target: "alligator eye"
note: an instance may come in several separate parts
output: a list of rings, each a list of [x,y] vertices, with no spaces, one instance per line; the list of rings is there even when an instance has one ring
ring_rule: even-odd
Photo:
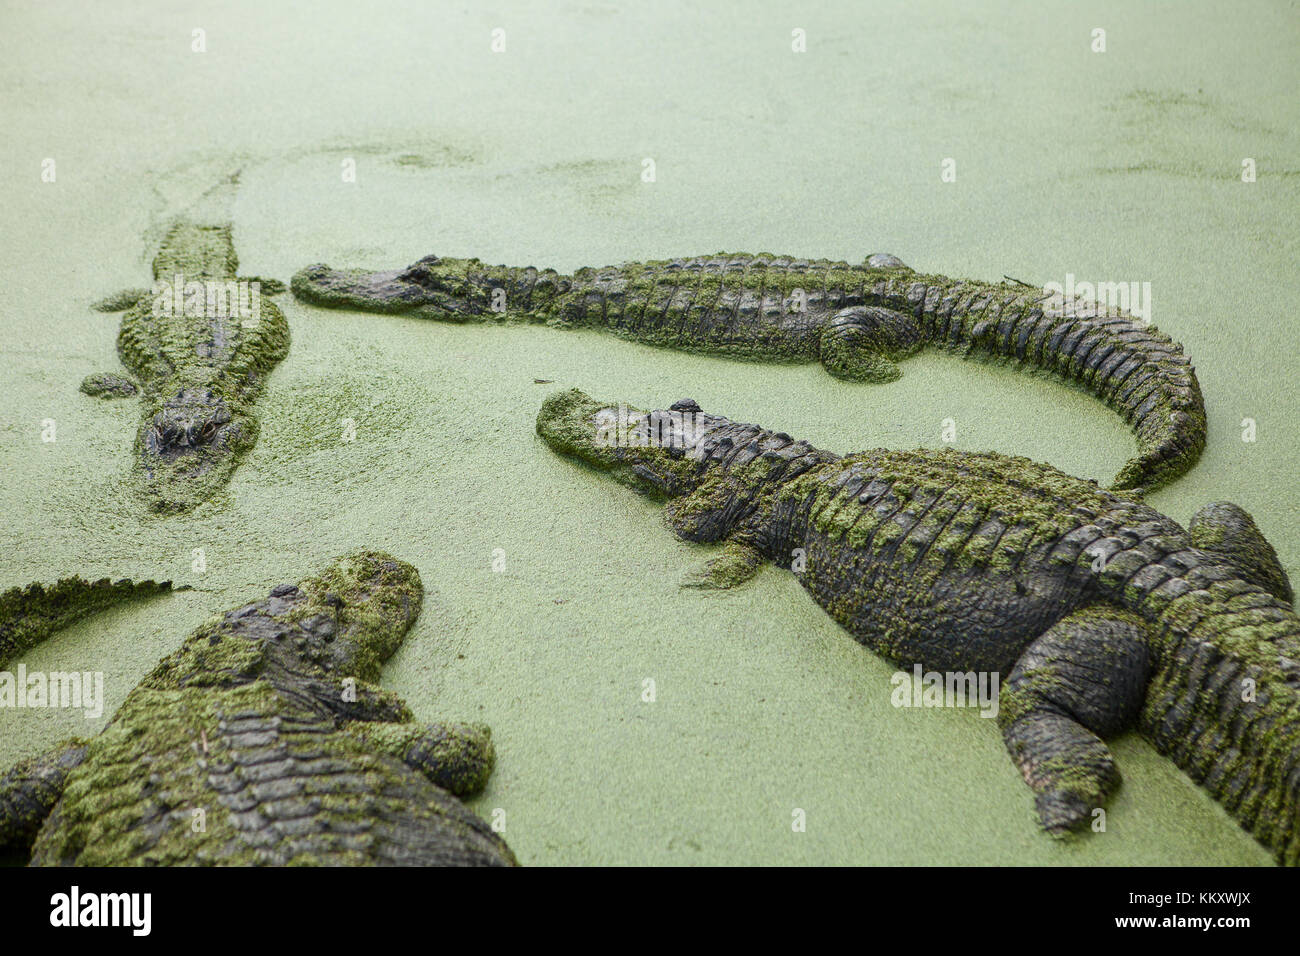
[[[201,436],[204,441],[210,441],[215,435],[217,430],[217,426],[215,422],[209,422],[202,428]]]

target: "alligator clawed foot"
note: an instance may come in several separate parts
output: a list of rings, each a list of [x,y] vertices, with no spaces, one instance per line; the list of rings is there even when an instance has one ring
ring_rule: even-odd
[[[711,590],[726,590],[743,584],[751,579],[763,564],[764,558],[756,549],[742,542],[733,540],[725,543],[720,553],[683,578],[680,587]]]
[[[1038,794],[1035,801],[1037,812],[1043,829],[1054,838],[1065,839],[1080,830],[1085,829],[1090,822],[1097,803],[1069,790],[1055,789]]]
[[[88,375],[79,386],[81,392],[92,397],[103,398],[119,398],[132,396],[138,394],[138,387],[129,379],[116,373],[106,372]]]

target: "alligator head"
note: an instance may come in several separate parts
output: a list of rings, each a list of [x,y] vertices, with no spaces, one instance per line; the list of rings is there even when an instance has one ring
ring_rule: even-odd
[[[381,552],[359,551],[340,557],[324,571],[295,585],[282,585],[272,590],[266,606],[271,620],[294,623],[298,626],[287,634],[278,624],[268,638],[275,649],[272,655],[292,676],[315,672],[376,682],[382,666],[402,644],[408,630],[420,612],[424,594],[420,576],[415,567]]]
[[[717,455],[731,446],[731,438],[714,436],[713,432],[732,424],[725,419],[705,414],[692,399],[682,399],[666,409],[648,412],[621,405],[602,404],[576,389],[553,394],[543,405],[537,420],[537,431],[553,449],[608,473],[624,484],[655,497],[678,497],[690,493],[705,479]]]
[[[167,396],[158,402],[154,414],[143,421],[137,440],[145,481],[146,494],[155,511],[184,511],[213,493],[228,481],[240,455],[254,443],[257,429],[255,420],[229,401],[217,382],[173,382],[161,394]]]
[[[154,455],[165,457],[195,452],[202,446],[211,446],[220,443],[232,429],[232,414],[223,399],[210,389],[204,390],[185,388],[164,403],[163,407],[152,417],[145,439],[145,448]]]
[[[291,282],[292,292],[301,300],[317,305],[389,313],[417,313],[425,317],[452,321],[482,314],[490,308],[493,284],[481,260],[440,257],[431,254],[400,270],[369,272],[358,270],[337,270],[323,264],[310,265],[296,273]]]
[[[412,566],[380,551],[358,551],[340,557],[318,575],[272,588],[268,596],[229,611],[198,629],[176,653],[163,660],[145,682],[158,689],[176,689],[187,686],[235,686],[264,678],[301,689],[348,678],[369,682],[377,681],[382,664],[399,648],[420,611],[424,594],[419,572]]]

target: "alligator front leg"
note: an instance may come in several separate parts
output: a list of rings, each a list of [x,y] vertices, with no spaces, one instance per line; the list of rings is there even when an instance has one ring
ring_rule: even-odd
[[[258,276],[241,276],[235,281],[250,285],[254,282],[258,284],[260,295],[273,296],[283,294],[288,288],[284,282],[277,279]]]
[[[669,502],[665,509],[665,521],[674,533],[684,540],[700,543],[724,543],[721,552],[684,578],[681,586],[708,589],[727,589],[749,581],[763,564],[764,558],[757,544],[745,506],[749,496],[743,481],[733,476],[727,475],[705,480],[693,493]]]
[[[422,773],[432,782],[458,796],[466,796],[480,791],[485,785],[495,764],[495,754],[490,728],[483,724],[443,723],[428,724],[380,722],[361,722],[344,725],[346,731],[375,750],[397,758]]]
[[[138,386],[128,377],[111,372],[89,374],[80,385],[81,392],[92,397],[101,398],[121,398],[128,397],[138,394]]]
[[[139,390],[137,384],[128,377],[114,372],[103,372],[89,375],[81,382],[80,390],[89,396],[101,398],[118,398],[136,395]],[[151,289],[130,288],[106,297],[93,304],[91,308],[97,311],[111,313],[129,310],[152,296]]]
[[[916,320],[905,313],[880,307],[855,306],[841,310],[831,317],[822,333],[820,349],[821,362],[832,375],[845,380],[874,383],[888,383],[902,376],[896,361],[918,351],[923,345],[922,332]]]
[[[721,553],[707,561],[703,566],[686,576],[681,583],[682,587],[705,589],[728,589],[750,581],[764,563],[763,555],[753,546],[743,541],[732,539],[723,544]]]
[[[1043,827],[1055,837],[1085,826],[1121,780],[1112,755],[1101,738],[1132,725],[1142,704],[1148,674],[1147,625],[1131,613],[1107,606],[1094,606],[1074,612],[1057,623],[1024,651],[1000,694],[999,721],[1009,753],[1036,796],[1036,805]]]
[[[62,795],[69,773],[84,761],[86,750],[85,741],[73,739],[35,757],[18,763],[0,780],[0,849],[29,852],[39,830]]]

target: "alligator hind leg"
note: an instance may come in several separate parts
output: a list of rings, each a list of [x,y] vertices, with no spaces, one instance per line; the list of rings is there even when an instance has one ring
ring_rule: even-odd
[[[1142,704],[1148,673],[1147,626],[1139,617],[1114,607],[1097,605],[1079,610],[1061,620],[1024,651],[1001,692],[998,718],[1009,753],[1036,796],[1036,806],[1043,827],[1055,837],[1085,826],[1121,780],[1112,755],[1101,738],[1118,732],[1134,722]]]
[[[90,374],[84,379],[80,386],[80,391],[90,396],[100,398],[114,398],[129,397],[138,393],[138,388],[129,378],[112,372]]]
[[[361,722],[346,725],[347,732],[375,750],[397,758],[422,773],[432,782],[458,796],[463,796],[479,792],[485,785],[494,765],[495,755],[490,728],[483,724],[440,723],[428,724],[381,722]]]
[[[1256,526],[1250,514],[1235,504],[1225,501],[1208,504],[1195,513],[1187,528],[1195,546],[1219,555],[1249,583],[1262,588],[1288,604],[1293,602],[1294,594],[1290,581],[1273,548]]]
[[[126,311],[145,299],[152,297],[152,290],[143,288],[128,288],[108,296],[92,304],[91,308],[96,311],[111,313]]]
[[[61,797],[70,772],[84,761],[86,749],[85,741],[73,739],[42,754],[19,763],[0,779],[0,849],[29,851],[41,827]]]
[[[923,343],[922,332],[915,318],[902,312],[878,307],[856,306],[841,310],[832,316],[822,333],[820,351],[821,364],[833,375],[844,380],[878,383],[892,382],[902,375],[895,361],[918,351]]]
[[[739,540],[725,542],[720,554],[709,560],[700,568],[685,577],[681,583],[682,587],[705,589],[727,589],[749,581],[763,565],[765,559],[755,548]]]

